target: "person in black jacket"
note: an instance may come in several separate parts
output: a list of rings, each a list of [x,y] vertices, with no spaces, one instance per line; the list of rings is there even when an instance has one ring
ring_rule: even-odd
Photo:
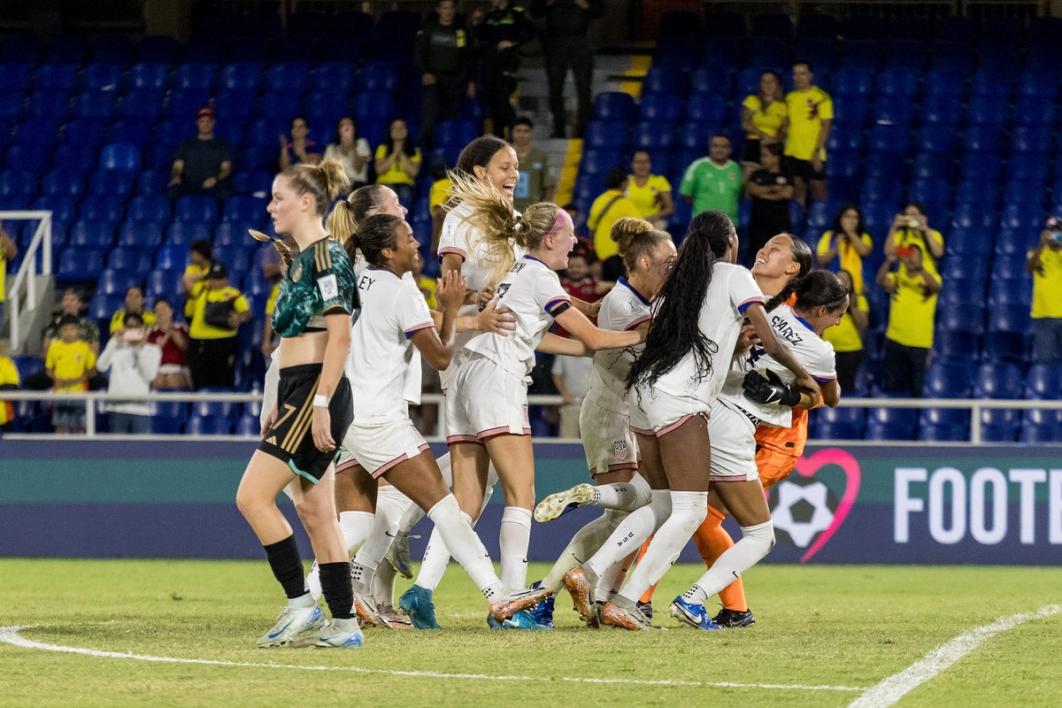
[[[474,59],[473,39],[463,20],[455,14],[455,0],[439,0],[436,7],[436,17],[428,20],[417,35],[415,49],[415,59],[422,74],[422,113],[421,142],[424,146],[430,145],[433,129],[437,121],[456,117],[459,111],[462,95],[475,96],[475,83],[473,79]]]
[[[534,27],[523,8],[514,6],[510,0],[492,0],[491,10],[484,15],[477,28],[477,44],[480,49],[480,72],[481,100],[485,113],[492,122],[491,130],[498,136],[508,139],[510,130],[516,117],[511,98],[517,86],[516,73],[519,67],[520,47],[534,37]]]
[[[604,12],[603,0],[534,0],[531,7],[532,17],[545,18],[546,24],[545,47],[550,98],[550,107],[553,120],[553,138],[565,138],[564,84],[569,67],[573,72],[577,96],[576,136],[581,136],[591,114],[591,98],[593,67],[593,51],[589,45],[587,35],[591,20],[601,17]]]

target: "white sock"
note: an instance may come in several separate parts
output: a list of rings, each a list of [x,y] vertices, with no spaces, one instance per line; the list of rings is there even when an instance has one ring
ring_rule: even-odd
[[[755,526],[742,527],[742,538],[733,546],[722,554],[705,574],[682,596],[688,600],[702,605],[711,597],[726,587],[769,553],[775,542],[775,536],[772,522],[768,521]]]
[[[505,506],[502,516],[499,537],[501,553],[501,580],[507,587],[515,589],[525,589],[527,581],[527,556],[530,540],[532,516],[531,510],[519,507]]]
[[[384,485],[379,488],[372,537],[376,541],[385,544],[383,551],[385,555],[392,545],[400,523],[408,507],[415,506],[409,498],[392,485]],[[378,604],[393,604],[393,591],[395,580],[395,572],[388,562],[378,562],[371,588],[371,594]]]
[[[499,594],[504,592],[504,585],[495,573],[489,554],[465,517],[461,514],[456,498],[450,493],[430,509],[427,514],[434,524],[443,541],[453,556],[462,566],[476,585],[488,600],[496,598]]]
[[[316,599],[308,593],[295,598],[289,598],[287,601],[287,606],[297,608],[306,608],[311,607],[316,603]]]
[[[317,563],[314,563],[311,568],[305,579],[306,586],[310,595],[314,601],[318,601],[323,595],[323,591],[319,574],[319,567]]]
[[[445,573],[451,557],[450,552],[434,528],[428,542],[415,583],[419,587],[431,590],[436,589]],[[479,513],[474,519],[462,510],[461,515],[474,528],[491,498],[497,478],[492,482],[488,478],[488,486]],[[404,530],[408,533],[423,515],[423,511],[421,516]],[[413,511],[420,508],[412,504],[412,508],[406,513],[407,519]],[[444,469],[449,470],[449,465]]]
[[[345,511],[339,513],[339,522],[344,544],[349,556],[353,557],[361,546],[371,533],[374,522],[374,514],[370,512],[356,511]]]
[[[650,503],[628,514],[616,528],[600,548],[582,567],[589,569],[599,578],[615,563],[633,553],[667,520],[671,512],[671,499],[669,490],[653,490]]]
[[[613,510],[606,510],[603,515],[593,520],[579,529],[565,548],[552,568],[542,581],[542,585],[551,589],[555,592],[559,591],[565,574],[585,561],[598,550],[614,529],[617,524],[609,523],[612,519],[608,516]]]
[[[393,567],[387,562],[383,562],[378,566],[374,575],[371,590],[371,595],[378,605],[394,605],[393,599],[395,583],[397,574]]]
[[[598,485],[595,489],[594,499],[590,503],[590,505],[626,511],[632,511],[650,502],[652,491],[648,483],[641,475],[636,473],[630,482]]]
[[[658,582],[676,560],[680,552],[703,521],[707,515],[707,492],[679,492],[671,491],[672,512],[668,519],[656,532],[645,554],[621,588],[618,594],[633,602],[637,602],[645,591],[652,585]]]

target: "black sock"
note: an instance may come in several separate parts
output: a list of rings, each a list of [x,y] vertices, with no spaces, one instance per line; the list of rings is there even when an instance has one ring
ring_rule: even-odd
[[[302,564],[294,535],[275,543],[263,547],[274,575],[277,580],[282,586],[288,598],[293,599],[305,595],[307,591],[305,585]]]
[[[320,563],[319,567],[322,590],[333,619],[348,619],[353,617],[353,593],[351,579],[350,562],[335,562],[333,563]]]

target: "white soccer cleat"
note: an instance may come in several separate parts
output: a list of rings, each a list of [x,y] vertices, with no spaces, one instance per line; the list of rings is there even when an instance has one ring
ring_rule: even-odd
[[[268,648],[285,646],[301,642],[307,639],[312,639],[311,634],[320,630],[325,625],[324,614],[316,604],[309,607],[285,607],[281,612],[274,626],[257,640],[258,648]]]
[[[349,619],[334,619],[322,628],[315,643],[316,647],[329,648],[361,648],[364,642],[361,630],[356,618]]]
[[[534,519],[540,523],[552,521],[566,513],[591,502],[594,496],[594,486],[583,482],[567,490],[549,495],[539,502],[534,511]]]

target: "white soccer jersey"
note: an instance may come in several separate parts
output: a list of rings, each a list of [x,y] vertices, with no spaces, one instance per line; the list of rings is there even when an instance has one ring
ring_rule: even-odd
[[[815,333],[809,323],[798,315],[787,305],[782,304],[767,314],[767,319],[780,343],[788,349],[800,365],[820,383],[836,380],[835,355],[833,346]],[[785,384],[795,381],[795,375],[763,351],[762,347],[753,347],[746,356],[736,362],[727,377],[720,399],[725,404],[738,407],[754,416],[765,424],[778,427],[789,427],[792,423],[792,408],[776,404],[761,404],[753,401],[743,395],[742,383],[746,372],[756,370],[764,374],[768,371],[775,373]]]
[[[622,414],[628,414],[626,379],[634,361],[644,348],[643,344],[622,349],[602,350],[594,353],[589,395],[594,398],[596,404]],[[597,317],[597,326],[602,329],[618,331],[632,330],[651,318],[651,302],[635,289],[625,278],[621,277],[618,282],[603,299]]]
[[[519,376],[528,376],[534,367],[535,359],[534,353],[535,349],[554,321],[554,316],[571,304],[571,298],[563,289],[556,273],[540,260],[528,255],[516,262],[511,270],[498,287],[499,306],[506,305],[516,318],[516,331],[508,335],[500,335],[488,332],[478,334],[466,344],[466,349],[489,359],[504,369]]]
[[[711,406],[722,388],[730,367],[746,309],[753,304],[766,302],[763,294],[747,268],[728,263],[718,262],[714,265],[712,277],[700,310],[698,324],[700,331],[714,345],[710,372],[699,372],[692,351],[687,353],[673,369],[660,377],[653,388],[675,399],[686,399],[690,404]]]
[[[419,405],[421,401],[422,383],[422,368],[420,351],[413,348],[406,375],[404,397],[407,402],[414,405]],[[356,281],[360,281],[362,274],[371,267],[358,248],[353,265]],[[417,282],[411,271],[402,275],[403,280],[417,286]]]
[[[361,314],[352,330],[351,350],[347,365],[347,376],[351,385],[354,404],[354,422],[363,425],[377,424],[393,420],[404,420],[408,415],[404,390],[408,371],[415,348],[409,340],[416,331],[434,326],[430,310],[416,285],[384,269],[368,268],[357,281],[361,302]]]

